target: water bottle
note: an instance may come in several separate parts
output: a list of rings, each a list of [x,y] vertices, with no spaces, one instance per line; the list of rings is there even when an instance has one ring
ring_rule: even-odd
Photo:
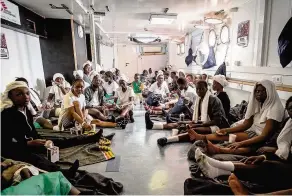
[[[185,116],[182,112],[179,117],[179,119],[181,122],[184,121]]]

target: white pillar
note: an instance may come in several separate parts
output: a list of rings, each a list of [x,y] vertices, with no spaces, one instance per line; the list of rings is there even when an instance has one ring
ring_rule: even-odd
[[[89,13],[89,17],[90,35],[91,55],[92,57],[93,69],[99,72],[101,69],[101,67],[96,63],[98,63],[97,54],[97,47],[96,36],[96,32],[95,25],[94,16],[93,12],[91,12]]]

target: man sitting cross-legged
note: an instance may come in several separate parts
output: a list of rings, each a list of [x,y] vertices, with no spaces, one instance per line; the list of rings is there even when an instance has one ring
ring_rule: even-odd
[[[93,72],[91,75],[91,85],[84,90],[85,99],[86,103],[86,109],[88,109],[88,113],[93,117],[100,120],[105,121],[115,122],[115,120],[113,116],[109,117],[107,117],[103,114],[104,108],[103,103],[104,105],[104,91],[102,85],[102,80],[100,76],[97,72]]]
[[[206,134],[214,132],[219,129],[225,127],[229,127],[229,124],[225,116],[224,110],[221,101],[215,96],[210,93],[207,88],[207,83],[204,81],[199,81],[196,85],[196,91],[198,96],[195,102],[194,107],[193,121],[189,121],[176,123],[162,124],[164,123],[153,123],[150,119],[149,114],[145,113],[146,128],[151,129],[175,129],[179,127],[179,124],[189,124],[190,128],[191,128],[195,131]],[[182,142],[188,141],[192,141],[188,133],[183,133],[183,134],[172,136],[168,138],[161,138],[157,140],[158,144],[162,146],[166,145],[167,143],[183,141]]]

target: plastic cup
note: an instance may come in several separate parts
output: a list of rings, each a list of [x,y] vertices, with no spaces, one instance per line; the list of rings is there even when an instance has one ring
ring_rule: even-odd
[[[92,130],[96,132],[96,124],[92,124]]]
[[[229,143],[234,143],[236,140],[237,135],[233,134],[229,134]]]

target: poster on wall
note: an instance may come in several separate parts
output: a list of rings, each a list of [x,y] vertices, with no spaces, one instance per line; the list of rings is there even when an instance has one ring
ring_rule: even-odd
[[[1,58],[5,59],[9,59],[9,54],[7,46],[6,38],[4,33],[1,33]]]
[[[248,19],[247,21],[241,22],[238,26],[237,39],[237,43],[239,46],[246,47],[248,46],[249,38],[250,21]]]
[[[6,0],[0,0],[1,8],[1,18],[5,20],[9,21],[16,24],[21,25],[20,19],[19,10],[18,6]]]

